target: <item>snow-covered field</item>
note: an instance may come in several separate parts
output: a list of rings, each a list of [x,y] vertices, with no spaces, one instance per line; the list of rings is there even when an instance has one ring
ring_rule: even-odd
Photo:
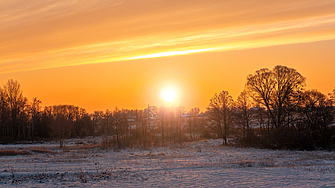
[[[0,145],[0,150],[14,149],[19,150],[29,150],[32,155],[4,156],[0,157],[0,187],[232,187],[325,187],[335,187],[335,153],[323,151],[277,151],[257,149],[234,148],[220,146],[222,140],[211,140],[188,143],[181,146],[158,147],[148,150],[128,149],[117,152],[111,150],[107,151],[99,148],[87,149],[75,146],[78,140],[69,140],[66,145],[71,149],[60,150],[55,143],[18,145]],[[47,153],[41,153],[40,149],[52,151]],[[85,144],[88,140],[82,140]]]

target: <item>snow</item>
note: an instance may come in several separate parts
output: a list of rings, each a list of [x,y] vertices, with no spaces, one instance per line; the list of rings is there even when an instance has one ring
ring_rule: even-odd
[[[30,150],[31,155],[7,156],[0,157],[0,187],[232,187],[325,187],[335,187],[335,153],[324,151],[279,151],[249,148],[236,148],[220,146],[222,140],[206,140],[193,142],[181,145],[176,145],[168,147],[155,147],[148,150],[128,149],[118,151],[99,149],[101,148],[81,149],[82,148],[59,150],[56,143],[49,143],[29,145],[0,145],[0,150],[13,149]],[[75,143],[89,143],[89,140],[68,140],[66,146],[79,146]],[[54,151],[53,153],[45,153],[33,152],[32,149],[48,149]]]

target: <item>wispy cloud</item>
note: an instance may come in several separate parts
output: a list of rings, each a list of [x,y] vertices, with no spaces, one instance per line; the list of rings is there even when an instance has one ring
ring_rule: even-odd
[[[11,1],[0,1],[0,46],[0,73],[13,72],[76,65],[130,60],[215,51],[221,51],[310,42],[335,39],[335,1],[328,1],[304,0],[272,2],[266,1],[245,1],[239,0],[233,2],[229,1],[213,0],[204,2],[199,0],[173,1],[160,0],[154,1],[146,0],[142,1],[118,0],[113,1],[65,0],[60,1],[50,0],[43,1],[33,0],[23,2],[15,0]]]

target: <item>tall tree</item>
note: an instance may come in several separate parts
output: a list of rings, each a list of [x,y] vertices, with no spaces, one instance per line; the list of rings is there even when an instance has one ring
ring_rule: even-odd
[[[117,142],[117,146],[119,150],[121,147],[121,143],[120,139],[122,136],[122,114],[121,110],[116,107],[113,111],[112,113],[113,123],[112,121],[113,128],[116,136]]]
[[[237,111],[238,109],[237,117],[239,124],[242,125],[243,133],[243,137],[246,138],[246,135],[249,135],[250,129],[250,124],[252,117],[251,106],[252,108],[252,101],[250,97],[246,91],[244,90],[238,97],[236,103]]]
[[[93,112],[95,113],[91,114],[93,122],[92,129],[92,135],[95,136],[96,136],[96,133],[98,129],[98,125],[101,125],[103,113],[103,111],[95,111]]]
[[[182,129],[184,127],[182,127],[184,123],[184,118],[182,116],[185,112],[185,108],[184,106],[180,106],[176,108],[175,117],[176,115],[176,126],[178,138],[178,142],[181,143]]]
[[[7,97],[5,91],[5,90],[0,87],[0,113],[1,113],[0,117],[0,121],[1,133],[2,137],[6,137],[9,136],[9,113],[8,109]]]
[[[60,144],[60,148],[63,148],[64,140],[70,137],[72,128],[73,126],[74,118],[74,114],[73,109],[75,109],[74,106],[70,105],[55,105],[50,108],[50,118],[52,119],[50,129],[51,127],[51,134],[54,138],[58,139]]]
[[[161,143],[163,146],[164,142],[165,130],[164,130],[166,119],[165,121],[167,109],[166,107],[160,107],[159,110],[159,121],[161,128],[160,126],[161,130]]]
[[[277,65],[273,70],[263,69],[257,70],[255,74],[247,76],[247,80],[246,87],[254,101],[262,105],[267,109],[268,115],[271,120],[272,126],[277,127],[281,127],[283,124],[286,112],[286,110],[290,108],[291,103],[299,100],[299,94],[303,91],[305,84],[305,78],[298,72],[295,69],[286,67],[286,66]]]
[[[197,126],[197,117],[200,112],[200,109],[197,107],[193,107],[195,108],[190,108],[192,109],[188,112],[190,116],[189,117],[189,132],[192,139],[194,139],[194,133],[196,132]]]
[[[330,93],[328,94],[332,103],[333,103],[334,106],[335,104],[335,87],[332,92],[333,93]]]
[[[316,90],[309,90],[304,92],[302,96],[303,102],[302,104],[303,108],[302,112],[303,112],[305,121],[304,123],[305,127],[305,131],[314,144],[317,144],[313,147],[319,147],[326,148],[330,143],[330,139],[331,135],[329,133],[329,127],[332,123],[334,119],[334,109],[331,100],[328,99],[327,96]]]
[[[223,139],[223,144],[227,144],[227,138],[229,134],[229,129],[232,122],[232,118],[234,110],[234,102],[231,95],[229,95],[228,91],[223,91],[218,94],[216,94],[210,99],[210,103],[207,109],[209,110],[211,116],[214,121],[212,125],[213,130]]]
[[[4,94],[6,99],[7,99],[9,114],[9,123],[11,131],[11,136],[13,139],[18,138],[16,139],[21,139],[20,131],[19,115],[21,110],[23,110],[22,108],[26,102],[23,96],[23,93],[20,87],[20,85],[16,80],[10,79],[4,86]]]
[[[38,118],[40,117],[39,114],[41,110],[41,103],[42,103],[39,99],[38,100],[36,96],[34,99],[33,97],[33,102],[31,104],[31,122],[29,128],[29,136],[33,142],[35,131],[35,123],[37,119]]]

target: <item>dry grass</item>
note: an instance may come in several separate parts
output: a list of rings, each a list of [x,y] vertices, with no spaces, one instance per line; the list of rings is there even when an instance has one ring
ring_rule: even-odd
[[[28,151],[11,150],[0,150],[0,156],[10,156],[25,155],[30,155],[32,154]]]
[[[255,162],[251,161],[247,161],[249,160],[245,161],[239,162],[237,164],[241,167],[254,167],[255,166]]]
[[[28,150],[33,152],[40,153],[47,153],[54,154],[57,152],[53,151],[44,149],[30,149]]]
[[[84,145],[68,146],[64,146],[63,149],[66,150],[74,150],[87,149],[100,148],[100,145],[98,144],[86,144],[88,145]]]

